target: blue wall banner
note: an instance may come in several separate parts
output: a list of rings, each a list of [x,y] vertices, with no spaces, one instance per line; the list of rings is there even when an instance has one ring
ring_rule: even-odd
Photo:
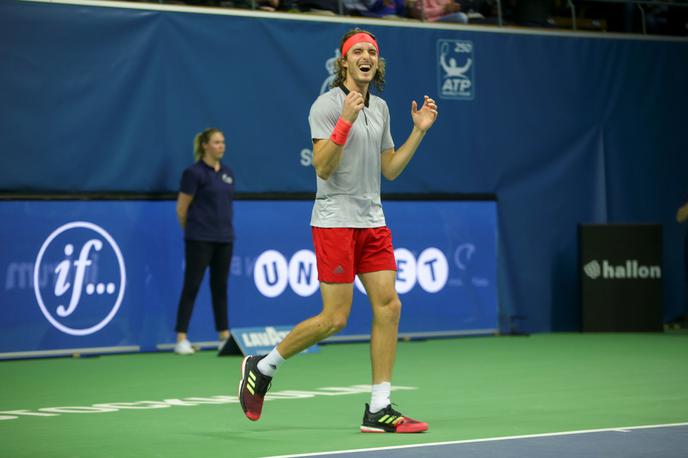
[[[0,241],[0,277],[4,282],[0,291],[0,358],[96,351],[154,351],[174,341],[174,322],[183,276],[183,237],[176,221],[174,201],[8,201],[0,203]],[[411,337],[486,334],[497,332],[497,235],[496,202],[455,201],[396,201],[384,203],[387,221],[393,233],[399,271],[396,286],[403,304],[400,335]],[[239,201],[235,203],[235,223],[237,238],[230,270],[229,319],[231,328],[257,328],[291,326],[319,312],[321,307],[316,264],[308,225],[312,204],[308,201]],[[357,282],[349,326],[331,340],[366,340],[369,336],[371,310],[361,284]],[[203,284],[188,331],[191,341],[212,341],[216,339],[207,284]]]
[[[554,32],[372,20],[357,24],[353,18],[318,18],[311,15],[254,13],[231,10],[102,2],[100,6],[2,0],[0,12],[0,193],[174,193],[182,170],[191,163],[193,135],[210,125],[224,130],[228,148],[225,159],[235,171],[237,193],[313,193],[315,182],[312,166],[312,144],[307,120],[311,103],[331,84],[341,36],[356,24],[375,33],[386,61],[386,87],[382,95],[391,110],[391,131],[396,145],[402,145],[411,129],[410,106],[426,94],[438,100],[439,117],[404,174],[393,182],[383,182],[383,193],[495,194],[499,201],[501,302],[507,315],[524,316],[524,331],[578,330],[580,322],[577,258],[577,228],[579,224],[662,224],[664,244],[664,319],[670,320],[687,313],[681,247],[686,229],[675,222],[676,209],[688,199],[688,137],[685,133],[685,108],[688,104],[688,39]]]

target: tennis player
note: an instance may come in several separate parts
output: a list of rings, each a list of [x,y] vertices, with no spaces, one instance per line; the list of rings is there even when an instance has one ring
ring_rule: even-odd
[[[393,408],[390,400],[392,375],[396,352],[401,303],[395,289],[396,264],[390,231],[386,225],[380,198],[381,175],[390,180],[396,179],[409,163],[426,133],[438,116],[436,101],[425,96],[420,110],[414,100],[411,104],[411,115],[414,126],[406,142],[395,150],[390,130],[390,116],[386,102],[369,91],[371,84],[381,92],[385,79],[385,62],[380,56],[380,48],[372,33],[357,28],[346,33],[341,42],[341,54],[336,63],[337,75],[330,90],[319,97],[311,107],[309,120],[314,148],[313,164],[317,175],[317,191],[311,221],[323,307],[319,314],[300,323],[266,356],[247,356],[242,362],[239,392],[240,403],[246,416],[253,421],[260,419],[264,397],[277,369],[284,361],[344,328],[352,307],[354,278],[358,276],[365,288],[372,307],[371,353],[372,371],[372,391],[370,403],[365,406],[360,432],[417,433],[428,429],[427,423],[411,419]]]

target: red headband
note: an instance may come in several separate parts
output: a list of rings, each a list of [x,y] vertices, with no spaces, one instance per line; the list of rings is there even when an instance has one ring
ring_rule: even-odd
[[[363,32],[361,32],[353,35],[346,40],[342,46],[342,56],[346,56],[349,49],[354,45],[362,42],[366,42],[374,45],[379,54],[379,48],[378,44],[374,38],[368,34]]]

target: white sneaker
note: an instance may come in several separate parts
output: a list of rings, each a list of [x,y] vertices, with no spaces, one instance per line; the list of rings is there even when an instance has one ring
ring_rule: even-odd
[[[190,342],[186,339],[184,340],[176,343],[174,350],[176,354],[183,355],[190,355],[195,353],[195,351],[192,346]]]
[[[225,339],[220,341],[218,347],[218,351],[221,351],[222,349],[225,345],[229,339]]]

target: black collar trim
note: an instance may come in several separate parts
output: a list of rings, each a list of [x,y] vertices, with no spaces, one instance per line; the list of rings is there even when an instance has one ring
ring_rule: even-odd
[[[343,91],[345,95],[348,95],[350,91],[343,83],[338,86],[342,91]],[[369,108],[370,92],[368,91],[366,95],[365,101],[364,104],[365,107]]]

